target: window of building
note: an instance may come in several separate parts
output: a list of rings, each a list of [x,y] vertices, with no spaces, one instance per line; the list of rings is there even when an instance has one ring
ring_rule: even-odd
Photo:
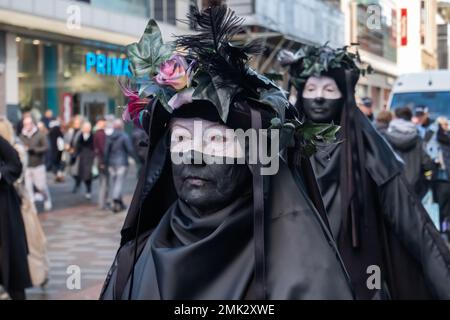
[[[151,3],[152,12],[152,16],[155,20],[165,22],[171,24],[176,24],[176,0],[152,0]]]

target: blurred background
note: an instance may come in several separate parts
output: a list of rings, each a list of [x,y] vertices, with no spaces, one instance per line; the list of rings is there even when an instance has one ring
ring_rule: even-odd
[[[168,39],[174,34],[186,33],[188,26],[179,21],[185,18],[191,4],[190,0],[92,0],[78,1],[56,0],[0,0],[0,114],[8,114],[12,121],[19,119],[18,111],[32,108],[42,112],[50,108],[54,114],[64,114],[66,122],[71,114],[81,114],[92,120],[99,114],[115,113],[115,106],[125,104],[119,89],[115,84],[115,77],[124,73],[127,62],[123,46],[138,40],[149,18],[154,18],[160,22],[164,36]],[[255,61],[256,68],[265,73],[276,68],[276,52],[282,48],[296,49],[302,44],[323,44],[328,41],[334,47],[357,41],[363,60],[371,64],[375,73],[361,80],[358,89],[358,95],[371,97],[376,111],[387,106],[391,90],[397,77],[402,74],[433,69],[447,69],[449,65],[449,37],[450,1],[424,0],[362,0],[358,1],[342,0],[223,0],[240,15],[245,17],[246,32],[241,36],[249,38],[264,38],[268,49],[264,56]],[[208,5],[209,0],[196,1],[201,6]]]

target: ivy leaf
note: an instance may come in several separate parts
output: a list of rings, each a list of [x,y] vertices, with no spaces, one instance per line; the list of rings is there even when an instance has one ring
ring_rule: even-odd
[[[159,90],[154,94],[164,108],[170,113],[174,112],[173,111],[172,107],[168,104],[169,100],[176,94],[175,90],[170,88],[170,87],[159,86]]]
[[[248,98],[251,100],[255,100],[260,103],[264,104],[268,106],[279,116],[284,117],[286,109],[289,107],[289,103],[284,93],[278,88],[274,87],[269,89],[259,89],[259,99]]]
[[[219,76],[212,76],[204,72],[200,72],[196,74],[194,79],[197,84],[194,91],[192,98],[194,100],[205,100],[209,101],[216,107],[220,117],[225,123],[228,116],[230,105],[232,99],[239,90],[239,86],[236,84],[224,86],[220,84],[224,82],[222,81]]]
[[[322,141],[326,143],[332,142],[335,138],[336,134],[341,127],[333,124],[327,124],[315,123],[308,121],[302,125],[301,130],[304,140]]]
[[[164,44],[160,30],[155,21],[156,20],[151,19],[148,24],[143,35],[138,43],[134,43],[126,47],[128,57],[130,61],[130,67],[132,72],[135,77],[154,76],[158,71],[160,65],[172,55],[174,48],[173,43]]]

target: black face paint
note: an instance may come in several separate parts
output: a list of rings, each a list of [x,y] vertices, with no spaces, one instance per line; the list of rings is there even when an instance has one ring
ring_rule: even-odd
[[[340,117],[344,104],[344,98],[334,99],[326,99],[322,97],[317,97],[313,99],[303,98],[302,96],[302,103],[303,109],[307,117],[312,121],[319,123],[331,123],[333,120],[336,124],[340,122]]]
[[[181,199],[192,207],[198,210],[202,214],[207,214],[222,209],[243,193],[250,190],[250,172],[246,164],[226,164],[225,159],[222,164],[206,164],[203,162],[200,164],[172,164],[172,169],[174,185],[177,193]],[[200,153],[200,156],[206,156]]]

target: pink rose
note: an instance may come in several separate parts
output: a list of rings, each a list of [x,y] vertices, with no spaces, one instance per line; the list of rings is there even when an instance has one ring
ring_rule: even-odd
[[[175,54],[169,59],[164,62],[160,67],[159,72],[155,78],[156,82],[161,85],[165,85],[173,87],[177,91],[182,89],[188,86],[189,76],[188,65],[184,57],[180,55]]]

